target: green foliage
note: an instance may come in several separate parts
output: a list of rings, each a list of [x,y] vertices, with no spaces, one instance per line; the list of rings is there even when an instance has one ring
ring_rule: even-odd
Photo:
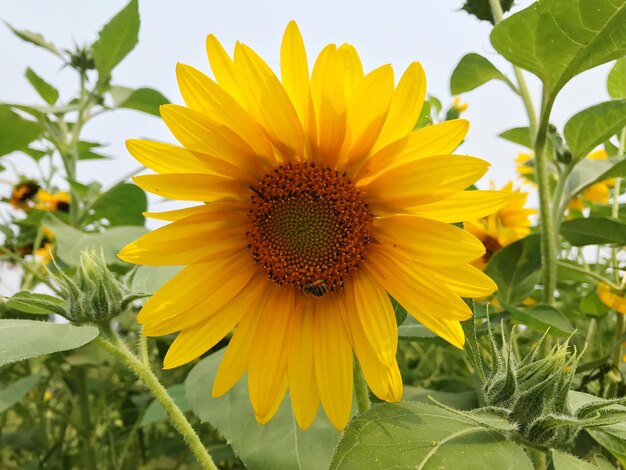
[[[513,428],[496,413],[485,412],[475,416],[470,413],[463,415],[444,408],[422,403],[398,403],[377,405],[351,422],[344,433],[333,458],[331,469],[373,468],[373,462],[376,468],[417,468],[421,469],[456,468],[461,461],[466,469],[505,468],[520,470],[533,470],[531,462],[521,447],[507,439],[507,432]]]
[[[102,29],[99,33],[97,41],[92,45],[93,57],[99,76],[100,83],[108,83],[113,69],[130,53],[137,43],[140,23],[137,0],[131,0],[128,5],[114,16]]]
[[[42,131],[37,123],[24,119],[6,106],[0,106],[0,156],[16,151],[24,149],[34,140],[40,135]]]
[[[581,159],[592,150],[620,131],[626,124],[626,100],[615,100],[602,103],[588,108],[578,113],[568,120],[564,128],[564,136],[575,160]]]
[[[532,148],[532,139],[529,127],[517,127],[506,130],[499,134],[499,137],[527,148]]]
[[[65,324],[58,324],[39,321],[23,320],[0,320],[0,366],[47,354],[74,349],[90,342],[98,335],[98,329],[92,326],[77,326]]]
[[[491,80],[500,80],[506,83],[510,86],[513,86],[506,76],[501,72],[486,58],[476,53],[471,53],[464,56],[457,65],[452,74],[450,80],[450,90],[453,95],[464,93],[472,90]]]
[[[607,244],[626,245],[626,223],[620,221],[607,218],[593,217],[570,220],[565,222],[561,225],[561,234],[570,243],[574,246],[596,245]]]
[[[160,106],[169,103],[169,100],[158,91],[150,88],[131,89],[126,87],[112,86],[110,92],[115,108],[122,108],[131,109],[158,116],[160,116]]]
[[[571,78],[584,71],[622,56],[626,54],[626,30],[623,26],[626,21],[626,0],[588,0],[581,2],[577,0],[540,0],[527,8],[511,16],[496,26],[491,34],[491,41],[495,49],[509,61],[535,74],[543,81],[545,88],[545,96],[553,98],[556,94]]]
[[[328,421],[319,415],[307,431],[303,431],[298,427],[292,414],[288,395],[284,400],[276,414],[268,424],[260,425],[256,422],[249,401],[247,389],[247,380],[241,380],[228,392],[223,397],[211,398],[211,390],[217,369],[223,355],[221,351],[209,356],[198,363],[189,374],[185,382],[186,396],[192,410],[204,421],[209,423],[225,437],[246,467],[251,470],[273,468],[306,469],[315,470],[327,467],[341,434]]]
[[[55,104],[59,97],[59,93],[57,89],[52,86],[37,74],[29,67],[26,71],[26,77],[29,82],[41,97],[51,106]]]
[[[548,305],[535,305],[528,309],[503,304],[503,306],[513,319],[520,323],[535,329],[543,333],[549,330],[549,334],[556,336],[567,336],[574,333],[574,328],[564,314],[558,308]]]
[[[62,57],[61,54],[54,44],[46,40],[41,34],[32,32],[27,30],[19,30],[15,28],[9,24],[5,22],[8,28],[18,37],[24,41],[28,42],[34,45],[45,49],[59,57]]]
[[[0,390],[0,415],[5,411],[21,400],[40,380],[40,376],[36,375],[29,375],[14,382]]]
[[[494,19],[492,14],[489,0],[466,0],[462,8],[466,12],[473,15],[480,20],[484,20],[494,24]],[[511,9],[514,3],[514,0],[499,0],[502,10],[505,12]]]
[[[143,427],[160,422],[166,421],[168,417],[166,411],[155,398],[146,409],[143,415],[140,425]],[[182,412],[187,412],[191,410],[186,398],[184,384],[177,384],[168,388],[167,391]]]
[[[63,315],[65,312],[65,305],[62,299],[50,295],[35,293],[28,291],[21,291],[12,296],[7,303],[7,307],[11,308],[20,312],[37,315],[47,315],[54,314]]]
[[[145,192],[133,184],[124,183],[114,186],[109,190],[98,195],[90,205],[92,213],[85,219],[88,224],[105,218],[109,226],[143,226],[145,221],[143,214],[147,209],[147,198]]]
[[[596,456],[597,465],[595,465],[582,460],[572,455],[554,450],[552,453],[552,462],[555,470],[611,470],[615,468],[601,455]]]
[[[626,57],[622,57],[616,61],[607,78],[607,90],[612,99],[626,98]]]
[[[626,176],[626,159],[617,157],[601,160],[585,159],[577,163],[566,182],[564,196],[564,200],[567,201],[582,191],[587,187],[597,182],[613,177],[622,177]]]

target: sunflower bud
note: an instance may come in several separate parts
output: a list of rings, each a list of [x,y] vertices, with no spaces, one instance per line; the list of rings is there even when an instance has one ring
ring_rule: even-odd
[[[61,295],[65,301],[65,316],[70,320],[78,323],[107,321],[124,312],[130,303],[141,296],[131,294],[126,286],[116,279],[107,266],[102,252],[98,253],[94,251],[82,251],[81,255],[80,264],[74,276],[70,277],[61,271],[54,275],[62,291]]]

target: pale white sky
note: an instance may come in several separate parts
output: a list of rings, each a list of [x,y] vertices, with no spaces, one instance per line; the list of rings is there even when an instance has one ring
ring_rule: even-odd
[[[418,60],[424,66],[428,81],[428,92],[449,103],[449,77],[458,60],[467,52],[477,52],[489,58],[507,74],[512,76],[509,65],[494,53],[488,38],[491,26],[459,10],[463,0],[321,0],[308,2],[289,0],[188,0],[174,2],[170,0],[140,0],[141,26],[139,44],[113,74],[115,84],[133,87],[148,86],[158,89],[173,102],[182,103],[175,80],[175,64],[180,61],[209,72],[204,47],[206,34],[215,33],[229,51],[236,40],[241,40],[257,51],[274,69],[278,71],[279,44],[285,26],[292,18],[298,22],[311,60],[325,44],[349,42],[357,47],[366,70],[391,62],[398,77],[411,61]],[[480,185],[485,188],[492,179],[500,186],[514,176],[514,158],[521,149],[496,137],[504,129],[527,124],[521,103],[502,82],[492,82],[462,97],[471,105],[464,115],[471,123],[468,138],[458,152],[482,157],[492,162],[492,168]],[[95,1],[75,0],[5,0],[0,5],[0,18],[17,28],[39,32],[60,48],[92,43],[102,25],[128,2],[124,0]],[[109,143],[105,153],[115,157],[113,161],[84,162],[79,165],[79,179],[109,183],[137,166],[123,146],[126,138],[146,137],[174,142],[168,131],[160,119],[125,109],[97,118],[85,128],[84,139]],[[71,71],[59,68],[59,61],[45,51],[21,41],[0,23],[0,102],[36,103],[38,97],[24,78],[24,70],[29,66],[60,89],[62,98],[68,99],[77,86]],[[560,129],[572,114],[589,105],[608,99],[604,83],[609,67],[605,65],[582,75],[567,86],[556,103],[553,121]],[[20,172],[28,174],[32,169],[23,155],[9,156]],[[538,99],[539,82],[528,74],[533,95]],[[532,4],[531,0],[518,0],[515,11]],[[0,185],[3,195],[8,193],[8,186]]]

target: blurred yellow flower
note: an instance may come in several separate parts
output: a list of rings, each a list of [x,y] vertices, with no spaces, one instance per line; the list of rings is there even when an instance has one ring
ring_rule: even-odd
[[[453,108],[460,113],[465,111],[469,108],[469,104],[465,102],[461,102],[461,101],[460,97],[454,97],[453,100]]]
[[[536,185],[534,181],[530,177],[534,176],[534,158],[532,154],[523,153],[519,153],[515,159],[516,165],[516,170],[519,176],[523,181],[531,184]]]
[[[616,290],[611,287],[606,283],[600,282],[597,288],[597,293],[600,299],[605,305],[614,310],[622,314],[626,314],[626,299],[623,292]]]
[[[70,204],[70,197],[69,193],[65,192],[50,193],[43,190],[39,190],[36,195],[35,208],[40,210],[49,211],[69,212]]]
[[[38,260],[43,264],[48,264],[52,259],[52,253],[54,249],[54,233],[47,228],[42,226],[42,239],[40,245],[40,247],[36,250],[35,254]]]
[[[537,213],[537,210],[524,207],[529,193],[513,188],[513,183],[509,181],[500,191],[510,194],[510,199],[501,209],[494,213],[479,219],[471,219],[464,222],[465,229],[479,239],[485,247],[486,252],[483,256],[475,260],[471,265],[483,270],[495,252],[505,246],[530,234],[530,227],[531,223],[530,216]]]
[[[9,201],[12,206],[17,209],[21,209],[25,210],[29,208],[28,204],[35,196],[39,190],[39,185],[35,181],[29,180],[18,183],[18,184],[13,187]]]
[[[609,202],[610,193],[610,189],[615,185],[615,178],[608,178],[608,179],[600,181],[589,186],[580,193],[571,199],[568,205],[568,209],[572,209],[582,213],[585,206],[585,202],[589,203],[606,204]],[[609,157],[604,149],[599,149],[588,154],[586,158],[593,160],[604,160]]]
[[[140,187],[163,197],[209,203],[150,216],[173,222],[127,245],[118,256],[127,262],[148,265],[188,265],[149,299],[137,317],[147,336],[160,336],[180,331],[165,357],[164,368],[179,367],[203,354],[236,328],[214,381],[213,396],[221,396],[247,372],[250,397],[257,421],[265,423],[274,416],[288,387],[295,417],[302,429],[310,426],[321,403],[330,421],[341,430],[349,420],[353,390],[353,356],[358,359],[369,387],[381,400],[396,401],[402,397],[402,381],[396,360],[398,331],[389,293],[422,324],[461,349],[465,338],[460,323],[472,315],[461,297],[482,297],[496,290],[493,281],[468,263],[485,253],[478,239],[451,224],[470,214],[478,218],[498,210],[509,196],[497,191],[463,191],[484,174],[489,163],[474,157],[450,155],[467,134],[468,122],[456,119],[413,131],[425,98],[425,78],[419,62],[411,63],[395,87],[392,68],[387,64],[365,75],[357,51],[350,45],[324,47],[310,74],[302,37],[294,21],[285,30],[281,51],[281,80],[251,48],[237,42],[233,60],[212,34],[207,39],[207,52],[217,82],[195,69],[180,63],[176,71],[185,106],[167,105],[160,108],[163,119],[183,147],[134,139],[126,142],[131,155],[159,174],[134,177]]]

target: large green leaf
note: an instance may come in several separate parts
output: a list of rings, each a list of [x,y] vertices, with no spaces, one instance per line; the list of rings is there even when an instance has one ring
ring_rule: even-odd
[[[160,106],[168,103],[169,101],[165,96],[158,91],[150,88],[144,88],[134,89],[123,87],[115,86],[111,88],[111,94],[115,107],[120,108],[132,109],[157,116],[160,116]]]
[[[576,114],[565,124],[564,131],[564,136],[574,159],[579,159],[583,157],[596,147],[620,131],[626,124],[626,99],[622,99],[601,103],[587,108]]]
[[[597,182],[613,177],[626,177],[626,158],[622,157],[615,157],[602,160],[584,159],[577,164],[566,182],[565,195],[566,201],[580,192],[587,187]]]
[[[330,469],[423,469],[462,468],[466,470],[498,469],[531,470],[533,466],[523,449],[506,438],[504,434],[480,424],[476,421],[432,405],[421,403],[400,402],[378,405],[353,420],[345,431],[333,458]],[[507,423],[495,423],[503,426]]]
[[[572,455],[555,450],[552,450],[552,462],[555,470],[612,470],[615,468],[601,455],[596,456],[596,465],[593,464],[580,459]]]
[[[54,105],[59,98],[59,94],[58,90],[47,82],[29,67],[26,71],[25,75],[28,81],[42,98],[50,105]]]
[[[340,436],[339,432],[326,420],[319,415],[307,431],[300,431],[293,416],[288,396],[284,400],[276,414],[267,425],[257,425],[248,397],[247,381],[243,378],[228,392],[220,398],[211,398],[211,391],[215,375],[223,354],[221,350],[202,360],[190,372],[185,382],[186,396],[191,407],[201,420],[212,424],[227,441],[244,464],[248,470],[262,469],[306,469],[315,470],[327,468]]]
[[[626,98],[626,57],[623,57],[616,61],[607,78],[607,90],[609,94],[613,99]]]
[[[554,97],[559,90],[574,76],[596,66],[626,55],[626,0],[539,0],[527,8],[515,14],[498,24],[491,33],[491,41],[495,49],[512,63],[530,71],[539,77],[544,83],[548,96]]]
[[[583,218],[566,221],[561,224],[560,234],[574,246],[596,245],[607,244],[626,245],[626,223],[614,219],[606,218],[593,217],[591,218]]]
[[[66,324],[59,324],[40,321],[22,320],[5,320],[0,320],[0,366],[38,356],[77,348],[93,340],[98,334],[98,328],[91,326],[77,326]]]
[[[37,375],[29,375],[18,380],[12,383],[0,390],[0,415],[6,410],[12,407],[16,403],[20,401],[38,382],[41,376]]]
[[[104,218],[108,220],[111,226],[126,225],[138,225],[143,226],[145,221],[143,214],[147,209],[147,198],[145,192],[135,184],[125,184],[117,185],[100,195],[92,207],[93,212],[88,219],[94,221]]]
[[[128,5],[119,12],[102,28],[96,41],[92,46],[93,52],[93,56],[99,75],[101,82],[105,82],[109,79],[111,72],[137,44],[140,21],[139,16],[137,0],[131,0]]]
[[[38,124],[32,121],[26,120],[10,109],[6,106],[0,106],[0,156],[19,150],[26,148],[28,144],[37,138],[40,134],[41,130]]]
[[[528,309],[513,306],[503,303],[503,307],[510,313],[511,317],[517,321],[537,330],[544,333],[549,328],[549,332],[555,336],[568,336],[574,332],[574,328],[568,319],[561,311],[554,307],[549,305],[536,305]]]
[[[21,291],[12,296],[7,303],[7,306],[19,312],[40,315],[58,314],[63,316],[65,313],[65,301],[56,297],[50,295],[30,292],[31,291]]]
[[[517,127],[506,130],[499,134],[499,137],[527,148],[532,148],[532,139],[529,127]]]
[[[461,59],[452,73],[450,80],[450,90],[453,95],[464,93],[474,89],[491,80],[500,80],[506,82],[509,86],[513,86],[506,76],[501,72],[486,58],[476,53],[470,53],[461,58]]]
[[[140,426],[145,426],[159,422],[167,419],[167,412],[155,398],[146,409],[140,424]],[[184,412],[190,411],[190,407],[186,399],[185,392],[185,388],[184,384],[177,384],[168,388],[167,391],[180,410]]]
[[[145,228],[137,226],[117,226],[100,233],[85,233],[70,226],[53,217],[48,217],[43,224],[55,234],[55,253],[61,260],[70,265],[78,265],[80,261],[80,255],[81,251],[92,248],[95,249],[102,249],[107,264],[122,264],[122,261],[117,258],[117,254],[125,245],[138,238],[148,232]]]
[[[139,266],[133,277],[132,286],[132,291],[138,293],[145,293],[152,294],[177,274],[182,268],[181,266]]]
[[[626,466],[626,423],[613,424],[615,425],[596,427],[598,428],[587,428],[586,431],[593,439],[610,452],[622,465],[622,467]]]
[[[485,271],[498,285],[497,295],[501,302],[509,304],[519,303],[525,299],[531,294],[539,280],[541,268],[540,245],[540,237],[537,233],[515,242],[497,251],[489,262]]]
[[[9,24],[5,22],[8,28],[18,37],[24,41],[28,42],[32,44],[45,49],[62,58],[62,56],[58,49],[51,43],[46,40],[41,34],[32,32],[27,30],[19,30],[15,28]]]

